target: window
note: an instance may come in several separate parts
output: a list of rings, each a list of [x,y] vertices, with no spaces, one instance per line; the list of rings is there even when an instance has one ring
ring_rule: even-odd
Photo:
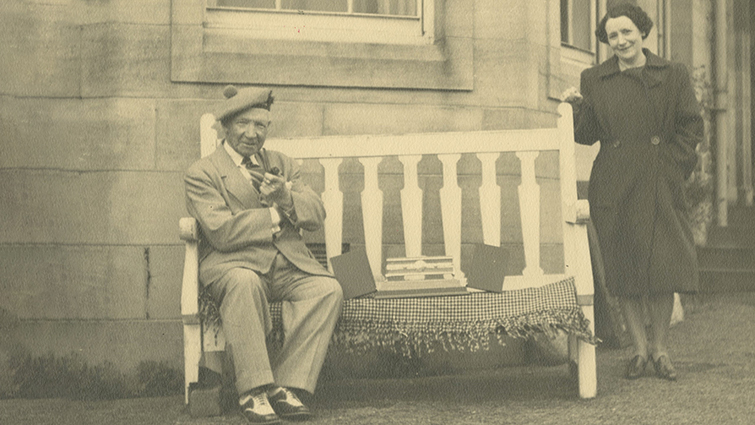
[[[349,14],[360,14],[358,13],[404,16],[417,16],[417,5],[416,0],[213,0],[208,0],[209,6],[258,9],[289,10],[311,12],[315,11],[324,12],[337,12]]]
[[[413,44],[429,44],[435,41],[432,0],[229,0],[207,0],[207,27],[221,29],[241,29],[252,30],[256,39],[271,39],[342,42],[348,43]]]
[[[561,22],[561,42],[566,45],[587,51],[594,51],[595,47],[593,39],[594,26],[593,23],[593,8],[594,0],[561,0],[560,4]]]
[[[474,82],[474,41],[473,2],[461,2],[455,6],[456,18],[451,25],[446,25],[443,0],[173,0],[171,4],[171,81],[178,82],[257,84],[291,86],[388,88],[472,91]]]

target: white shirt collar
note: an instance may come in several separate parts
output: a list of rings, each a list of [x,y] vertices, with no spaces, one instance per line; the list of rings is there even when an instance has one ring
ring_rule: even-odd
[[[224,140],[223,145],[226,150],[234,163],[238,167],[240,167],[244,157],[232,148],[229,143]],[[250,157],[252,164],[259,165],[255,155]]]

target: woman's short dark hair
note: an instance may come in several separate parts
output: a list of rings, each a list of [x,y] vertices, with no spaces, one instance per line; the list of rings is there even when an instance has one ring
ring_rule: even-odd
[[[596,31],[596,35],[600,42],[608,44],[608,36],[605,29],[607,20],[613,18],[624,16],[628,17],[637,27],[641,33],[644,40],[647,37],[650,31],[653,27],[653,23],[649,16],[638,6],[628,3],[622,3],[609,9],[605,16],[601,20]]]

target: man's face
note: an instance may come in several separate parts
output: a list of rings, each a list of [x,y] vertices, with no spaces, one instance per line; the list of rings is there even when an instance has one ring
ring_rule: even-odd
[[[257,153],[263,147],[270,123],[269,110],[253,108],[243,112],[235,117],[231,121],[225,129],[226,135],[226,142],[237,152],[243,156],[251,156]]]

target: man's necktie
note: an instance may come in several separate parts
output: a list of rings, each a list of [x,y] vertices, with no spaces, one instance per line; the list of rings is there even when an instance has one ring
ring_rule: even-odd
[[[251,161],[250,157],[246,156],[242,160],[241,164],[245,166],[251,176],[251,181],[255,188],[259,191],[262,181],[264,174],[264,170],[260,165],[256,164]]]

